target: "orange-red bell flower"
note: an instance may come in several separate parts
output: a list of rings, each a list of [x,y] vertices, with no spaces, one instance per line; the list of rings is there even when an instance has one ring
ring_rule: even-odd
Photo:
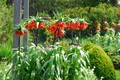
[[[105,32],[106,31],[110,29],[107,27],[104,28]]]
[[[88,27],[88,23],[87,22],[83,22],[80,26],[79,28],[80,30],[84,30]]]
[[[100,27],[102,25],[99,23],[96,25]]]
[[[97,27],[96,30],[99,31],[102,29],[99,27]]]
[[[24,27],[29,30],[36,28],[37,25],[35,21],[33,21],[31,22]]]
[[[110,31],[111,33],[115,31],[111,29]]]
[[[27,31],[25,30],[22,32],[21,30],[17,30],[16,32],[15,30],[15,34],[18,36],[26,35],[27,33]]]
[[[23,34],[26,35],[27,35],[27,31],[24,30]]]
[[[66,24],[68,29],[71,30],[78,30],[80,25],[80,23],[79,22],[73,23],[71,22]]]
[[[49,32],[57,37],[65,36],[64,35],[64,29],[66,26],[67,25],[63,22],[56,22],[56,23],[51,25],[51,26],[46,29],[49,31],[51,31]]]
[[[22,36],[23,34],[21,30],[18,30],[14,33],[18,36]]]
[[[42,22],[38,24],[38,28],[41,29],[45,28],[45,24]]]
[[[111,26],[115,27],[117,25],[113,22],[112,22]]]
[[[118,25],[117,28],[120,29],[120,25]]]
[[[108,24],[108,22],[106,21],[104,21],[104,26],[107,26]]]

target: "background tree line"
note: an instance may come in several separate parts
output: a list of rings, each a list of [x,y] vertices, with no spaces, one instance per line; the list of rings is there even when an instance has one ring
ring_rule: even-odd
[[[35,15],[38,13],[36,12],[41,12],[46,11],[50,14],[52,14],[53,11],[57,9],[58,10],[69,8],[79,7],[83,6],[81,7],[95,7],[96,6],[100,3],[105,3],[115,5],[117,5],[118,1],[116,0],[30,0],[30,15]],[[14,0],[7,0],[6,4],[8,5],[12,5]]]

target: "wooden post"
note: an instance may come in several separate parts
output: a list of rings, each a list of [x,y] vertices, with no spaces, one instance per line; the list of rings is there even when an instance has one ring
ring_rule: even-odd
[[[18,27],[15,25],[18,25],[20,21],[21,17],[21,0],[14,0],[14,27]],[[20,44],[19,43],[20,37],[15,35],[14,33],[13,38],[13,52],[14,52],[18,49]],[[16,76],[13,74],[15,73],[14,69],[14,65],[15,61],[13,57],[12,73],[12,80],[16,80]],[[14,30],[14,32],[15,32],[15,31]]]
[[[24,2],[24,19],[30,18],[29,17],[29,0],[23,0]],[[22,50],[26,52],[27,50],[28,38],[28,34],[24,36],[23,37],[23,47],[25,48]]]

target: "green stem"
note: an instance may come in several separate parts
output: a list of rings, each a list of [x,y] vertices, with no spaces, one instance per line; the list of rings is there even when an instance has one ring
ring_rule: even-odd
[[[74,41],[73,38],[73,29],[71,34],[72,36],[72,43],[71,43],[72,45]]]
[[[18,44],[18,49],[20,53],[20,36],[19,38],[18,41],[19,39]]]
[[[81,30],[79,30],[78,33],[78,44],[79,46],[80,42]]]

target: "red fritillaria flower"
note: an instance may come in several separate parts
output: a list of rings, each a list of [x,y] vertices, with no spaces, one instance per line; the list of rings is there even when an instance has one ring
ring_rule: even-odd
[[[84,30],[88,27],[88,23],[87,22],[83,22],[79,27],[80,30]]]
[[[66,27],[66,24],[63,22],[57,22],[51,25],[51,26],[46,29],[49,31],[50,31],[50,33],[58,37],[64,36],[64,27]]]
[[[102,25],[99,23],[96,25],[100,27]]]
[[[45,24],[42,22],[41,21],[38,25],[38,28],[41,29],[45,28]]]
[[[78,30],[81,25],[80,26],[80,22],[75,22],[74,25],[76,30]]]
[[[59,37],[61,37],[65,35],[64,30],[59,30],[61,31],[56,31],[56,33],[54,35],[57,37],[61,36]]]
[[[118,25],[117,28],[120,29],[120,25]]]
[[[25,30],[24,29],[23,35],[27,35],[27,31]]]
[[[18,36],[26,35],[27,33],[27,31],[25,30],[22,32],[21,30],[17,30],[16,32],[15,30],[15,34]]]
[[[104,21],[104,26],[107,26],[108,24],[108,22],[106,21]]]
[[[58,22],[55,23],[56,28],[60,28],[62,31],[66,26],[67,25],[63,22],[58,21]]]
[[[102,29],[99,27],[97,27],[96,30],[99,31]]]
[[[66,24],[68,29],[71,30],[78,30],[80,25],[80,23],[79,22],[75,22],[75,23],[70,22]]]
[[[24,27],[29,30],[36,28],[37,25],[35,21],[33,21],[31,22]]]
[[[115,31],[113,30],[112,28],[110,31],[111,33]]]
[[[112,21],[111,26],[115,27],[117,25],[113,22]]]
[[[21,30],[18,30],[14,33],[18,36],[22,36],[23,34]]]
[[[110,29],[107,27],[104,28],[105,32],[106,31]]]
[[[68,23],[67,22],[66,26],[68,29],[73,30],[74,30],[74,26],[72,22]]]

